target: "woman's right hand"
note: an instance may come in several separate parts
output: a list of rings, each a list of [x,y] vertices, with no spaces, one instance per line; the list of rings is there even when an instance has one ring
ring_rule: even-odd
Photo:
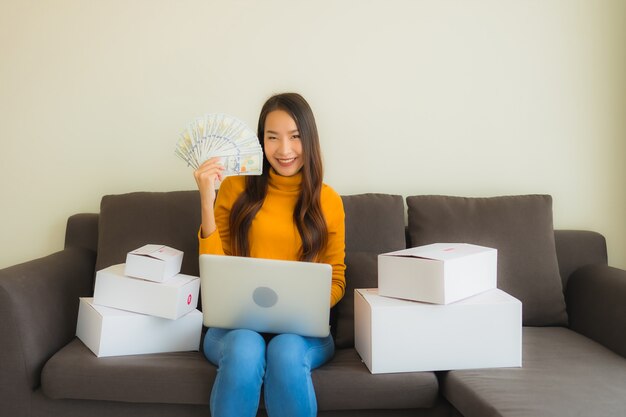
[[[220,162],[220,157],[214,157],[204,162],[198,169],[194,171],[194,177],[200,192],[202,204],[207,203],[213,204],[215,200],[216,190],[215,184],[217,180],[221,181],[223,179],[222,172],[224,170],[224,166]]]
[[[223,178],[222,172],[225,168],[220,162],[220,157],[214,157],[204,162],[198,169],[194,171],[194,177],[200,193],[202,222],[201,231],[201,235],[204,239],[214,232],[216,228],[214,209],[214,204],[216,196],[216,189],[215,184],[217,180],[221,181]]]

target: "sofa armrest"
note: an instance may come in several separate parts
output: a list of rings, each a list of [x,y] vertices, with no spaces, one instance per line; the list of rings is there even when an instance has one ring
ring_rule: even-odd
[[[65,237],[65,248],[74,247],[79,247],[91,250],[96,253],[97,249],[98,239],[98,230],[99,214],[91,213],[81,213],[70,216],[67,221]]]
[[[600,264],[583,267],[574,272],[570,277],[565,294],[569,318],[570,328],[598,342],[626,358],[626,271]]]
[[[593,231],[573,230],[555,230],[555,243],[560,273],[562,277],[563,287],[566,288],[570,275],[579,268],[587,265],[596,264],[607,264],[607,247],[605,237],[599,233]]]
[[[0,404],[15,407],[17,412],[19,406],[28,407],[30,392],[40,384],[40,375],[44,364],[52,355],[71,340],[75,334],[79,297],[92,295],[95,260],[95,252],[80,248],[68,248],[49,256],[0,270],[0,343]]]

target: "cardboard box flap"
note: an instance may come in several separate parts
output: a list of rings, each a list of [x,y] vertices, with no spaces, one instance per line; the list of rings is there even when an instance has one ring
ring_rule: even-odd
[[[141,256],[145,256],[165,261],[180,255],[182,252],[178,250],[164,245],[152,244],[148,244],[130,252],[130,254]]]
[[[178,274],[166,282],[160,283],[156,283],[156,285],[162,286],[179,287],[183,287],[193,281],[198,279],[198,277],[189,275],[182,274]]]
[[[94,303],[93,298],[84,298],[88,306],[97,312],[100,316],[117,317],[132,316],[139,313],[134,313],[129,311],[110,307]]]
[[[397,251],[381,254],[385,256],[390,256],[407,257],[434,260],[443,261],[447,261],[495,249],[466,243],[435,243],[433,244],[405,249]]]

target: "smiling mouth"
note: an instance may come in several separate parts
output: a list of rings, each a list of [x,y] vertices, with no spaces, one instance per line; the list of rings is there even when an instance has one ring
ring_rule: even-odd
[[[282,164],[287,165],[293,162],[297,158],[293,157],[295,158],[283,159],[281,159],[277,158],[278,162]]]

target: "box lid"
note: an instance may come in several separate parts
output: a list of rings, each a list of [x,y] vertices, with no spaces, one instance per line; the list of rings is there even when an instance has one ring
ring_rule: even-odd
[[[467,298],[458,301],[454,303],[445,305],[429,303],[384,296],[379,295],[378,288],[371,288],[367,289],[355,289],[372,307],[381,308],[416,308],[414,307],[435,309],[450,308],[456,306],[462,306],[488,304],[516,303],[522,305],[518,299],[503,291],[496,288],[488,290]]]
[[[388,256],[409,257],[445,261],[451,260],[471,255],[488,251],[495,251],[495,249],[466,243],[435,243],[427,245],[390,252],[382,254],[380,255]]]
[[[200,277],[178,273],[168,280],[163,282],[158,282],[150,281],[125,275],[125,268],[126,264],[124,263],[110,266],[97,272],[101,274],[107,273],[119,278],[133,280],[133,281],[140,282],[145,285],[154,285],[160,287],[183,287],[191,282],[195,280],[199,280]],[[98,273],[95,278],[98,279]]]
[[[145,256],[165,261],[166,260],[179,256],[182,252],[178,250],[164,245],[152,244],[147,244],[128,253],[130,254],[140,256]]]
[[[100,316],[105,317],[125,317],[137,315],[139,313],[135,313],[124,310],[109,307],[93,303],[93,297],[81,297],[80,300],[82,300],[88,305],[96,311]]]

